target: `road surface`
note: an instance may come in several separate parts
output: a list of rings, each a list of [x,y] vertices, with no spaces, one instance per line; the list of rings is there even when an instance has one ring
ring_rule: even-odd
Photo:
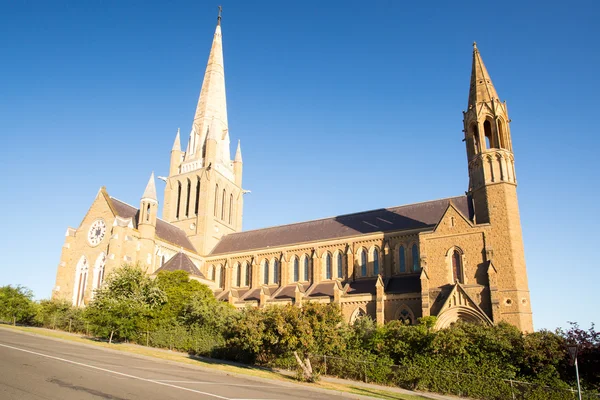
[[[115,352],[99,347],[66,342],[40,336],[29,335],[0,328],[0,399],[38,400],[43,399],[71,400],[98,399],[121,400],[127,399],[162,400],[216,399],[229,400],[251,399],[262,400],[279,399],[283,400],[300,399],[330,400],[347,399],[348,395],[343,396],[338,392],[323,393],[292,384],[266,380],[253,379],[213,372],[187,365],[140,357],[126,353]]]

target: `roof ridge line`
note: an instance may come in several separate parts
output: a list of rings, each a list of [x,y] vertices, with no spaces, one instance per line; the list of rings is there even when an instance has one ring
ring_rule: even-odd
[[[269,227],[258,228],[231,233],[225,236],[231,236],[251,232],[257,231],[277,228],[285,226],[296,225],[313,222],[332,219],[341,217],[352,216],[376,211],[381,210],[385,210],[403,207],[416,205],[438,201],[449,200],[459,198],[464,196],[454,196],[438,199],[417,202],[415,203],[409,203],[396,206],[374,209],[357,212],[314,219],[291,223],[268,226]]]

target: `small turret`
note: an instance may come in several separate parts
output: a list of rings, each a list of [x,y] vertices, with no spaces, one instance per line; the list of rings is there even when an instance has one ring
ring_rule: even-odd
[[[138,216],[138,228],[141,238],[152,239],[154,238],[155,234],[158,206],[158,202],[156,192],[154,173],[152,173],[141,199],[140,204],[140,208]]]

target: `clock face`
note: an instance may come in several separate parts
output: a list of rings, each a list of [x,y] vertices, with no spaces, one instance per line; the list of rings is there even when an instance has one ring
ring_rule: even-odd
[[[105,235],[106,229],[106,224],[102,219],[98,219],[93,222],[89,230],[88,235],[88,241],[91,246],[97,246],[103,239]]]

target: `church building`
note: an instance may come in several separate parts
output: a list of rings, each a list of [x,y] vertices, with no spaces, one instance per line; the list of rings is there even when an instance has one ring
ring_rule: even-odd
[[[437,329],[459,320],[491,324],[504,320],[527,332],[533,331],[532,316],[516,188],[517,184],[507,105],[500,100],[478,49],[474,44],[467,112],[463,112],[464,140],[468,163],[468,187],[465,195],[243,232],[242,152],[239,141],[233,159],[230,150],[220,15],[219,17],[189,138],[184,148],[178,131],[170,153],[169,172],[164,193],[162,218],[157,217],[158,201],[154,173],[150,178],[137,206],[130,205],[112,196],[102,186],[78,227],[67,229],[52,297],[66,299],[76,306],[83,306],[91,300],[107,274],[125,263],[138,264],[152,276],[161,271],[185,270],[192,278],[208,285],[217,298],[240,308],[311,302],[336,303],[349,323],[366,314],[381,324],[395,319],[414,324],[420,316],[437,316]]]

